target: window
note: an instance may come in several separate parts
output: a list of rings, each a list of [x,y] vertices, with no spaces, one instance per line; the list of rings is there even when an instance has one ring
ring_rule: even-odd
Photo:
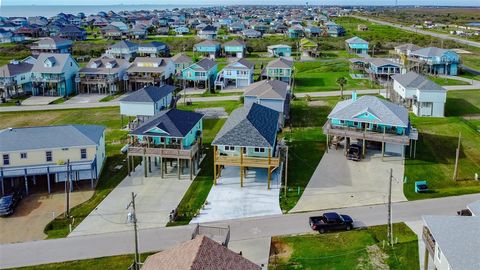
[[[68,151],[70,149],[68,148],[62,148],[62,151]]]
[[[46,162],[52,162],[53,158],[52,160],[52,152],[50,151],[46,151]]]
[[[22,159],[26,159],[27,157],[27,153],[26,152],[24,153],[20,153],[20,158]]]
[[[10,165],[9,155],[8,154],[4,154],[3,157],[3,165]]]
[[[254,152],[259,153],[265,153],[265,148],[260,148],[256,147],[255,149],[254,147]]]
[[[81,158],[82,159],[87,159],[87,152],[85,148],[81,149],[80,148]]]
[[[235,151],[235,146],[225,146],[225,151]]]
[[[161,143],[165,143],[166,139],[165,141],[165,137],[160,137],[160,141]]]

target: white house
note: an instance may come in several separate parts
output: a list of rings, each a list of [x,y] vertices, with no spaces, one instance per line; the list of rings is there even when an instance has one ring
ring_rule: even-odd
[[[279,112],[281,117],[279,117],[280,122],[280,126],[283,126],[285,119],[289,119],[290,95],[289,88],[287,83],[277,80],[264,80],[252,84],[244,90],[244,106],[251,106],[252,103],[256,103]]]
[[[39,181],[46,181],[49,193],[51,189],[51,184],[66,181],[68,172],[70,174],[69,181],[90,180],[93,188],[95,178],[99,178],[106,157],[105,150],[105,130],[104,126],[88,125],[63,125],[59,126],[46,126],[4,129],[0,131],[0,154],[2,158],[0,169],[0,180],[3,193],[5,189],[5,182],[8,178],[8,184],[23,185],[27,194],[28,194],[30,184]],[[69,169],[66,165],[69,160]]]
[[[393,101],[404,105],[412,110],[415,115],[419,116],[444,117],[444,110],[446,99],[446,89],[423,76],[414,72],[409,72],[405,74],[397,74],[392,77],[394,81],[393,86],[393,93],[390,98]]]
[[[425,244],[425,254],[424,261],[425,269],[428,269],[428,264],[432,261],[436,270],[476,270],[480,269],[480,216],[423,216],[424,224],[422,238]]]
[[[132,116],[136,117],[143,116],[153,116],[162,110],[169,108],[172,102],[173,94],[175,87],[170,85],[165,85],[160,87],[152,86],[148,86],[138,90],[121,99],[120,102],[120,114],[123,116]]]
[[[249,61],[244,58],[229,64],[221,70],[218,74],[215,82],[215,86],[221,86],[221,90],[222,89],[227,86],[231,83],[236,87],[234,88],[244,87],[248,86],[253,83],[254,79],[254,70],[255,64]]]
[[[127,60],[129,60],[133,58],[137,55],[138,51],[138,45],[132,42],[124,40],[122,40],[108,47],[105,54],[109,57],[116,58],[121,58]]]

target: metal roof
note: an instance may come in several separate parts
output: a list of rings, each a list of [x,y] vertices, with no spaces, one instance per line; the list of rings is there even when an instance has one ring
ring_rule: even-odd
[[[234,110],[229,117],[222,128],[217,134],[212,143],[214,145],[226,145],[246,147],[273,147],[275,142],[276,136],[278,129],[278,120],[280,116],[280,113],[274,110],[255,103],[250,106],[244,107]]]
[[[64,125],[60,126],[48,126],[30,127],[6,129],[0,130],[0,151],[8,152],[9,151],[17,151],[39,149],[68,148],[69,147],[79,147],[91,145],[98,145],[105,129],[103,126],[91,125]]]
[[[452,269],[471,270],[476,270],[480,269],[480,258],[479,254],[480,248],[480,217],[458,216],[424,216],[423,219],[430,232],[443,253]]]
[[[350,38],[345,41],[348,43],[355,43],[368,44],[368,42],[361,38],[355,36],[355,37]]]
[[[170,85],[165,85],[160,87],[154,86],[147,86],[134,92],[123,98],[119,101],[130,102],[156,102],[167,96],[167,95],[171,93],[176,89],[174,86]]]

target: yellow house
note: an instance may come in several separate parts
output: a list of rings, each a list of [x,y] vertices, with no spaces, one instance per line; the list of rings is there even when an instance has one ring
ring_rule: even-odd
[[[0,130],[0,170],[0,178],[3,195],[5,191],[5,179],[13,187],[24,186],[27,195],[29,191],[30,183],[37,185],[37,181],[41,183],[46,183],[49,194],[51,190],[51,184],[60,182],[71,181],[90,180],[92,188],[99,176],[105,159],[105,128],[101,126],[89,125],[64,125],[60,126],[50,126],[15,128]]]

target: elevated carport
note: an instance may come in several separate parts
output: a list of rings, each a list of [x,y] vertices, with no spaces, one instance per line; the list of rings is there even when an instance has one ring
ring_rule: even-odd
[[[44,165],[32,166],[18,167],[0,168],[0,183],[3,196],[5,193],[5,180],[9,178],[12,182],[16,179],[23,179],[25,186],[25,192],[27,196],[29,193],[29,177],[36,185],[36,180],[38,176],[46,176],[48,193],[51,193],[51,179],[53,175],[56,182],[63,182],[67,180],[70,182],[70,190],[73,191],[72,181],[78,181],[84,179],[90,179],[92,189],[94,186],[94,181],[97,180],[98,170],[95,159],[90,162],[75,162],[67,164],[57,165]]]

